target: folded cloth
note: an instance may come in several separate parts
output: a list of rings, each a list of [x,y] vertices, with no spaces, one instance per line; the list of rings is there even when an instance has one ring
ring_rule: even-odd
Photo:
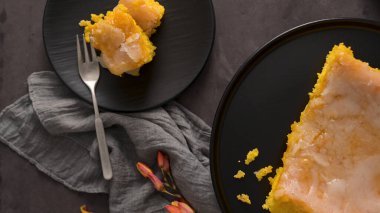
[[[102,176],[95,132],[93,109],[91,105],[79,99],[68,89],[63,85],[54,72],[45,71],[34,73],[28,78],[29,94],[22,97],[0,113],[0,140],[33,164],[40,170],[73,190],[91,193],[109,193],[109,206],[110,212],[162,212],[164,206],[169,203],[160,193],[155,190],[150,182],[139,174],[135,166],[138,161],[146,163],[159,175],[156,163],[156,154],[159,149],[169,155],[171,170],[176,183],[183,195],[198,212],[220,212],[212,187],[209,165],[209,153],[210,127],[199,118],[177,103],[172,102],[162,107],[139,113],[118,114],[109,112],[104,112],[100,115],[104,123],[114,177],[111,181],[105,181]]]

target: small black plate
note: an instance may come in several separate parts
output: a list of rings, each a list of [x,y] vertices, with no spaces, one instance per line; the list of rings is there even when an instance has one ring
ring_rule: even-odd
[[[261,207],[270,189],[269,181],[265,178],[259,183],[252,172],[270,164],[276,168],[281,166],[281,158],[286,147],[287,135],[290,131],[290,125],[299,118],[308,101],[308,96],[317,80],[317,73],[321,71],[326,56],[335,44],[343,42],[354,50],[355,57],[367,62],[374,67],[380,67],[380,23],[365,20],[353,19],[335,19],[333,20],[323,20],[303,25],[284,33],[267,44],[254,55],[242,66],[229,85],[221,101],[214,121],[211,148],[211,168],[214,187],[220,205],[224,212],[266,212]],[[246,152],[256,147],[260,150],[260,156],[248,167],[244,163]],[[251,196],[252,206],[237,201],[236,194],[246,193]],[[233,175],[240,169],[246,172],[246,177],[241,180],[234,179]]]
[[[122,77],[118,77],[111,74],[105,69],[101,69],[101,76],[97,88],[98,105],[109,110],[130,112],[143,110],[158,106],[177,96],[193,82],[203,68],[211,51],[214,38],[215,25],[213,8],[211,0],[158,0],[166,9],[162,24],[151,38],[153,43],[157,46],[156,55],[152,62],[141,67],[141,77],[134,77],[126,75]],[[88,20],[91,13],[103,13],[115,7],[118,1],[112,0],[48,0],[46,4],[43,23],[43,32],[45,45],[49,59],[57,73],[66,85],[81,97],[90,102],[91,98],[89,91],[80,79],[77,66],[75,35],[83,33],[83,28],[78,26],[78,22],[83,19]]]

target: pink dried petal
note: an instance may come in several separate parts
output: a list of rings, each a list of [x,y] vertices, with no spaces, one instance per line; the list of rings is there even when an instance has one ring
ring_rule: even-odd
[[[160,151],[158,151],[157,154],[157,161],[159,168],[163,168],[164,166],[164,158],[165,160],[164,154]]]
[[[149,174],[148,178],[150,179],[154,186],[156,190],[161,191],[165,190],[164,189],[164,186],[161,180],[156,176],[152,173],[150,174]]]
[[[162,167],[164,171],[169,172],[170,168],[169,159],[167,155],[164,155],[163,167]]]
[[[179,207],[171,205],[166,205],[165,208],[167,211],[167,212],[172,213],[181,213],[181,209]]]
[[[148,178],[150,174],[153,174],[152,170],[147,166],[144,164],[140,162],[139,161],[136,165],[136,166],[138,170],[141,174],[142,175],[146,178],[147,176]]]
[[[183,202],[178,202],[178,205],[182,213],[195,213],[195,211],[187,204]]]

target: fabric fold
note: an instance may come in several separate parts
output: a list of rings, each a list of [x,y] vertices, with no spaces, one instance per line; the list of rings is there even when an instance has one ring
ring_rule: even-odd
[[[220,212],[212,187],[209,164],[209,143],[211,129],[203,121],[176,102],[172,102],[162,107],[139,113],[119,114],[108,112],[101,113],[106,131],[107,143],[111,150],[110,154],[114,177],[111,181],[105,181],[102,176],[98,154],[94,123],[93,109],[91,105],[81,100],[65,87],[55,73],[48,71],[34,73],[28,78],[29,94],[21,98],[0,113],[0,140],[27,159],[43,172],[74,190],[92,193],[109,193],[110,212],[160,212],[168,202],[160,193],[156,192],[150,182],[142,177],[137,171],[135,167],[136,162],[140,161],[145,163],[158,172],[156,164],[156,154],[158,150],[162,150],[169,155],[172,172],[178,186],[185,197],[198,212]]]

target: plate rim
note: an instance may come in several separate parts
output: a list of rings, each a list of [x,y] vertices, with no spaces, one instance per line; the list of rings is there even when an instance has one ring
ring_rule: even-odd
[[[380,33],[380,22],[372,19],[356,18],[331,18],[315,20],[301,24],[284,31],[271,39],[248,56],[244,62],[239,67],[227,86],[219,102],[213,121],[210,142],[210,170],[213,187],[217,200],[222,212],[232,212],[227,202],[221,186],[220,178],[216,178],[219,171],[218,164],[219,153],[217,151],[220,145],[219,141],[221,129],[224,123],[225,112],[229,107],[229,102],[236,92],[236,88],[245,78],[251,71],[250,67],[258,63],[268,53],[277,46],[285,42],[289,39],[303,33],[303,32],[325,27],[333,25],[348,25],[365,26],[369,28],[377,27]]]
[[[180,90],[172,97],[168,99],[151,106],[139,108],[140,109],[120,110],[114,109],[111,107],[102,106],[98,104],[99,111],[107,111],[114,112],[129,113],[145,111],[153,109],[159,107],[168,103],[176,98],[192,85],[198,79],[200,75],[204,70],[209,62],[214,45],[215,41],[216,25],[215,11],[214,6],[212,0],[207,0],[210,6],[209,9],[211,13],[211,20],[212,30],[211,41],[206,58],[202,63],[203,64],[198,72],[195,76],[190,83],[181,90]],[[46,44],[45,31],[45,27],[47,7],[49,3],[54,0],[46,0],[44,8],[43,16],[42,21],[42,34],[45,53],[48,59],[49,63],[58,77],[69,90],[82,100],[88,104],[92,105],[92,99],[87,100],[84,96],[79,94],[72,89],[63,79],[57,70],[53,63],[51,58]]]

